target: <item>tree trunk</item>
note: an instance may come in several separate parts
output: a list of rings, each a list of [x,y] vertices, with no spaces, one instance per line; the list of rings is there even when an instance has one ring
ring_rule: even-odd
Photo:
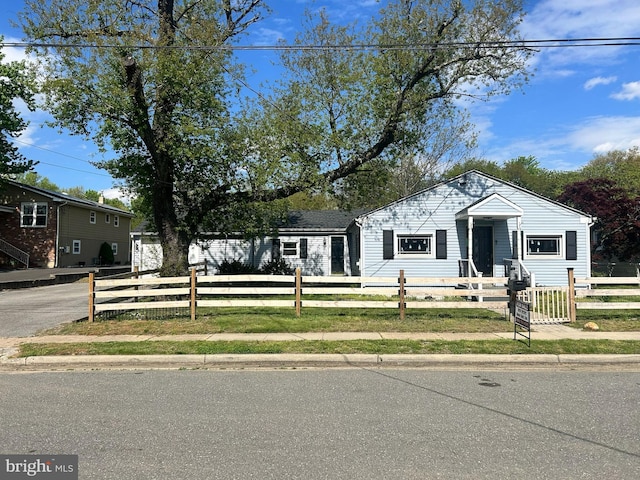
[[[183,276],[188,274],[189,262],[188,255],[189,251],[190,241],[185,235],[182,235],[172,228],[167,225],[163,225],[160,239],[163,251],[163,262],[160,271],[161,276]]]

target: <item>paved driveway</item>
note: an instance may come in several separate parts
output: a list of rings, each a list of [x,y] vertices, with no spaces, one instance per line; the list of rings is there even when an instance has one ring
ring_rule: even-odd
[[[32,288],[0,291],[0,337],[22,337],[31,336],[40,330],[57,326],[62,323],[79,320],[88,316],[88,283],[71,283]]]

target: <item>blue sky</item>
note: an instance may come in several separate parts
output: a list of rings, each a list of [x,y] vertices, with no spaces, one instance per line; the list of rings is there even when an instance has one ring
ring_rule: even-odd
[[[574,170],[589,162],[595,155],[613,149],[625,149],[640,145],[640,44],[635,46],[619,46],[542,49],[532,60],[533,77],[523,90],[483,103],[469,105],[472,121],[477,129],[479,145],[476,156],[499,162],[520,156],[534,155],[543,167],[555,170]],[[633,0],[527,0],[526,5],[527,16],[522,27],[523,36],[528,40],[582,38],[640,37],[640,2]],[[106,196],[117,196],[113,181],[106,172],[93,168],[88,161],[98,159],[96,147],[77,137],[72,137],[43,125],[48,116],[43,112],[25,112],[23,116],[31,124],[16,143],[25,157],[41,162],[35,170],[61,187],[79,186],[105,192]],[[319,0],[312,2],[305,0],[271,0],[272,14],[267,20],[257,25],[243,44],[273,45],[280,39],[291,39],[300,27],[300,14],[306,6],[325,7],[333,20],[361,18],[365,20],[378,10],[379,4],[374,0]],[[270,73],[269,60],[276,56],[264,51],[243,52],[243,60],[254,64],[259,71],[248,74],[248,84],[258,91],[261,83]],[[8,42],[22,40],[22,32],[11,27],[9,22],[23,6],[21,0],[14,0],[0,10],[0,32]],[[8,60],[21,58],[23,53],[20,49],[4,48],[3,52]]]

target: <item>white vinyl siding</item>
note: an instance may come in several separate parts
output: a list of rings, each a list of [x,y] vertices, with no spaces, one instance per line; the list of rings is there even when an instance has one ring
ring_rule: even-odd
[[[493,271],[496,276],[504,276],[504,260],[513,258],[517,248],[515,231],[522,232],[521,256],[528,270],[535,273],[537,283],[544,285],[567,285],[567,267],[573,268],[575,277],[586,277],[590,276],[589,219],[575,211],[527,191],[504,183],[476,172],[470,172],[464,186],[455,181],[443,183],[395,202],[363,216],[359,221],[362,226],[361,236],[360,275],[367,276],[396,277],[402,269],[407,277],[456,277],[460,276],[459,261],[467,258],[469,233],[469,223],[467,218],[456,219],[456,215],[493,194],[499,194],[503,201],[488,202],[486,208],[492,207],[494,218],[475,217],[473,226],[491,226],[493,230]],[[414,254],[398,254],[398,235],[410,235],[421,236],[432,235],[437,231],[447,231],[446,258],[427,257]],[[559,256],[527,255],[527,237],[553,240],[560,252]],[[564,260],[566,231],[576,231],[575,260]],[[394,256],[384,255],[384,235],[393,234]],[[547,250],[552,247],[546,244],[540,247]],[[517,209],[507,207],[514,204]],[[430,250],[435,251],[435,243]]]

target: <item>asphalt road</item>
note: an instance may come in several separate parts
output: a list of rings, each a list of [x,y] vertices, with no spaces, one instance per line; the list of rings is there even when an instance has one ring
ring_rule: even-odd
[[[70,283],[50,286],[0,291],[0,337],[24,337],[34,335],[37,331],[84,318],[88,317],[88,285],[84,283]]]
[[[351,480],[400,479],[640,479],[640,373],[589,371],[455,371],[347,369],[341,370],[223,371],[113,371],[0,374],[0,453],[78,454],[80,479],[266,479],[347,479]]]

